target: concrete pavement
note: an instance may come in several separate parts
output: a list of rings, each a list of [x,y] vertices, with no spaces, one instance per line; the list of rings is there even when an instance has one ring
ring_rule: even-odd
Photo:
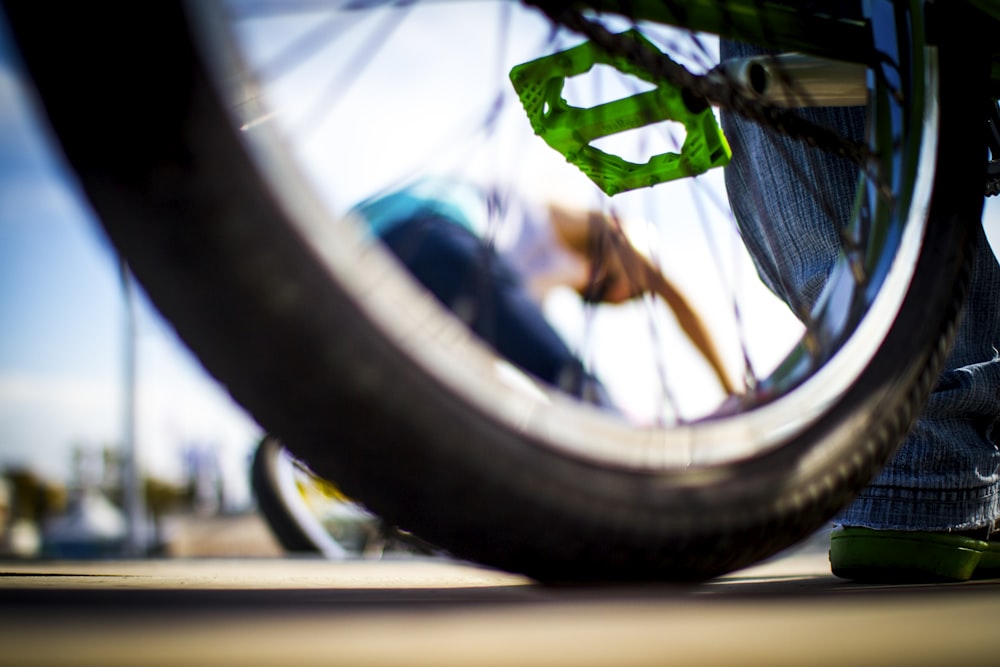
[[[703,585],[545,588],[521,577],[462,563],[425,559],[332,562],[315,559],[264,558],[198,558],[111,562],[0,562],[0,665],[575,665],[887,665],[997,665],[1000,581],[950,585],[874,587],[850,584],[831,577],[823,550],[809,548]]]

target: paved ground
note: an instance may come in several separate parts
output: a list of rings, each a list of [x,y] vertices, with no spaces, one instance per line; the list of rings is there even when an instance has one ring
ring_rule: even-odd
[[[576,667],[646,665],[998,665],[997,623],[1000,618],[1000,581],[941,586],[862,587],[830,577],[824,552],[815,546],[700,586],[670,586],[548,588],[514,576],[461,563],[415,559],[335,562],[269,557],[195,557],[115,562],[0,562],[0,665],[436,665],[572,665]]]

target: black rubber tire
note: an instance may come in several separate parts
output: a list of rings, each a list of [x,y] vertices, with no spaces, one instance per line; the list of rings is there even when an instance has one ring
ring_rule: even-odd
[[[251,465],[250,480],[257,506],[272,533],[284,550],[291,553],[314,554],[319,553],[320,549],[302,528],[288,507],[280,492],[280,484],[277,478],[276,461],[283,449],[279,442],[270,436],[265,436],[255,450]]]
[[[355,306],[350,295],[328,277],[262,181],[230,123],[191,42],[188,22],[177,2],[67,5],[33,1],[6,3],[13,30],[57,136],[105,228],[152,299],[206,366],[269,432],[276,433],[295,454],[381,516],[456,555],[545,580],[705,579],[758,561],[805,536],[842,508],[888,457],[920,409],[935,380],[957,318],[982,199],[982,153],[978,137],[970,137],[970,94],[969,71],[959,78],[947,44],[942,46],[940,166],[916,278],[882,349],[848,392],[795,440],[755,458],[691,474],[634,472],[575,458],[524,437],[469,406],[415,366]],[[818,442],[824,464],[816,465]]]

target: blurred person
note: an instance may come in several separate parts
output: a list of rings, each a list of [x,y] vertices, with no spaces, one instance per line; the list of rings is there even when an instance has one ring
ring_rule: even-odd
[[[706,328],[683,294],[632,245],[616,222],[601,212],[572,209],[555,204],[539,204],[515,195],[505,196],[470,185],[445,181],[426,181],[364,201],[355,208],[374,234],[435,297],[512,364],[544,382],[597,405],[614,407],[601,383],[585,367],[543,315],[540,304],[549,290],[560,285],[574,289],[587,302],[616,304],[650,293],[660,296],[673,311],[681,327],[708,362],[727,394],[734,391]],[[488,211],[501,209],[503,221],[499,230],[488,230]]]

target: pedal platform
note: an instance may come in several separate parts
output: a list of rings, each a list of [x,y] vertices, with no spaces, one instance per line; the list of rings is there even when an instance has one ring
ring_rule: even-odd
[[[690,108],[682,89],[656,79],[624,58],[612,56],[592,42],[584,42],[578,46],[516,66],[511,70],[510,79],[528,116],[533,131],[585,174],[606,194],[611,195],[703,173],[712,168],[726,165],[731,157],[731,149],[717,122],[711,107],[706,104],[696,104],[697,109]],[[667,152],[653,156],[646,163],[635,163],[596,148],[592,144],[596,139],[662,122],[674,121],[683,125],[686,135],[679,153]],[[566,79],[589,72],[597,64],[609,65],[621,73],[636,77],[656,87],[635,95],[586,108],[572,106],[562,97]],[[663,53],[636,29],[624,33],[659,56]]]

